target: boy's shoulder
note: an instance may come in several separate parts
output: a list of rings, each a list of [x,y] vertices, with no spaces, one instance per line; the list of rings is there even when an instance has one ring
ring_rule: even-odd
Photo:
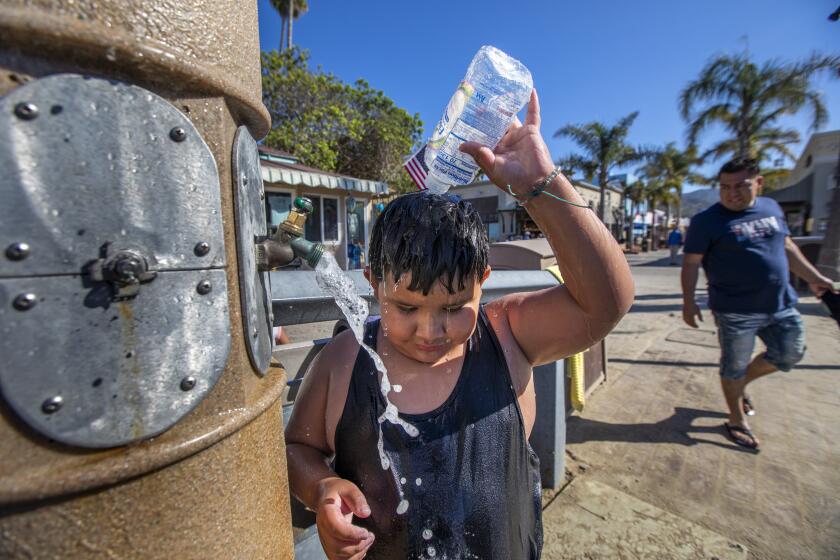
[[[356,353],[360,347],[352,331],[348,328],[340,332],[331,338],[318,355],[318,359],[325,365],[333,365],[337,362],[343,363],[347,363],[347,356]]]

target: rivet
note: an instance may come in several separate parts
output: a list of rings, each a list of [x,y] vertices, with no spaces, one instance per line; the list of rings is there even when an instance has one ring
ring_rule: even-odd
[[[180,383],[180,389],[183,391],[190,391],[195,387],[196,383],[196,379],[192,376],[187,376],[182,379]]]
[[[205,295],[209,293],[212,289],[211,283],[207,280],[203,280],[198,283],[197,288],[197,292],[201,295]]]
[[[208,254],[210,250],[210,246],[209,243],[203,241],[196,244],[194,251],[197,256],[204,256]]]
[[[30,251],[30,247],[27,243],[23,242],[17,242],[9,246],[6,250],[6,255],[8,259],[15,261],[19,261],[25,259],[29,255]]]
[[[60,396],[55,396],[45,400],[42,404],[42,411],[47,414],[52,414],[58,411],[62,407],[63,403],[63,398]]]
[[[258,338],[258,330],[255,326],[252,331],[252,335],[254,339]]]
[[[20,311],[25,311],[30,309],[36,305],[37,301],[36,295],[32,293],[25,293],[19,295],[14,299],[13,304],[14,308]]]
[[[175,127],[171,129],[169,134],[170,138],[176,142],[183,142],[186,138],[186,132],[184,128],[180,127]]]
[[[34,104],[30,102],[21,102],[16,105],[14,111],[16,115],[21,119],[26,120],[31,120],[35,119],[39,115],[39,111],[38,107]]]

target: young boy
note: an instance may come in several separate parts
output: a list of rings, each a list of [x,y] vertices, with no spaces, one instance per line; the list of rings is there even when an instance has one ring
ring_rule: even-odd
[[[375,225],[370,244],[370,267],[365,270],[381,309],[381,320],[368,325],[365,341],[380,354],[394,389],[387,395],[403,420],[418,430],[418,436],[381,417],[386,408],[373,362],[348,330],[335,337],[315,359],[303,383],[286,434],[291,492],[316,513],[320,540],[329,558],[453,558],[504,559],[539,558],[542,543],[538,461],[527,443],[536,413],[531,367],[560,359],[586,348],[603,338],[627,311],[633,300],[632,278],[621,250],[592,210],[555,200],[552,195],[583,206],[583,201],[564,177],[555,173],[551,157],[539,131],[539,103],[533,91],[524,125],[516,121],[495,150],[470,142],[460,148],[471,155],[495,184],[518,195],[554,250],[566,284],[537,292],[513,294],[480,306],[481,286],[489,275],[487,238],[478,215],[470,205],[450,197],[420,193],[405,195],[390,203]],[[530,196],[548,178],[543,194]]]

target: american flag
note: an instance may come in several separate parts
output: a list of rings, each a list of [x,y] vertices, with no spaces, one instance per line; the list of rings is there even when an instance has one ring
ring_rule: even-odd
[[[425,162],[425,156],[426,144],[419,151],[412,156],[404,163],[404,167],[419,190],[426,190],[426,178],[428,174],[428,169]]]

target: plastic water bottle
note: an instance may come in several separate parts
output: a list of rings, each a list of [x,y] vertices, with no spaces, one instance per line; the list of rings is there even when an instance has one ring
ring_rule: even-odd
[[[474,57],[463,80],[453,96],[426,146],[424,157],[426,167],[429,171],[425,185],[431,192],[444,193],[454,184],[467,184],[474,180],[480,169],[471,156],[459,151],[459,144],[468,141],[475,141],[494,149],[518,113],[529,100],[533,85],[531,73],[522,63],[496,48],[491,46],[482,46]]]

